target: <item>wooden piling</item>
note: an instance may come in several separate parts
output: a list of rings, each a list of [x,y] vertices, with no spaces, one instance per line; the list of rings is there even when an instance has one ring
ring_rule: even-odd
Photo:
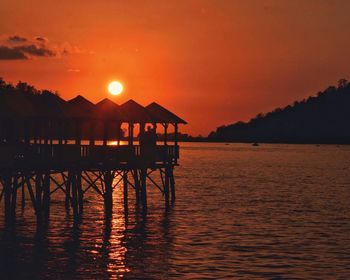
[[[139,178],[138,169],[134,169],[133,175],[134,179],[135,192],[135,196],[136,204],[139,205],[140,201],[140,182]]]
[[[42,174],[43,173],[39,172],[36,174],[35,181],[35,193],[36,199],[35,197],[36,205],[36,212],[37,220],[41,220],[42,206]]]
[[[147,191],[146,186],[147,168],[142,167],[144,168],[141,168],[140,176],[141,180],[141,199],[143,207],[143,208],[147,208]]]
[[[176,199],[176,191],[175,186],[174,171],[173,173],[174,169],[175,168],[171,167],[169,169],[170,172],[169,173],[170,184],[171,198],[171,202],[174,202]]]
[[[11,208],[11,219],[14,220],[16,215],[16,210],[17,198],[18,180],[18,176],[16,175],[14,175],[12,179],[9,181],[12,181],[12,191]]]
[[[106,217],[110,217],[112,216],[113,202],[112,193],[112,189],[113,177],[111,171],[106,171],[104,175],[105,186],[104,201],[105,211],[105,215]]]
[[[71,204],[73,211],[73,215],[75,219],[79,216],[78,205],[78,201],[77,184],[77,179],[76,174],[74,170],[72,170],[71,172],[70,170],[71,184],[71,190],[72,194],[71,199]]]
[[[49,216],[50,202],[50,175],[49,173],[45,173],[43,180],[42,188],[43,192],[42,205],[43,211],[47,217]]]
[[[22,211],[25,207],[25,202],[26,204],[25,199],[25,176],[22,176],[21,194],[21,205]]]
[[[23,177],[25,178],[25,182],[27,186],[30,197],[32,204],[33,208],[35,209],[35,214],[36,212],[36,201],[34,193],[33,188],[30,181],[30,176],[28,176],[27,174]],[[24,185],[23,186],[24,188]]]
[[[4,203],[5,219],[5,223],[9,223],[11,220],[11,178],[9,174],[5,174],[4,177]]]
[[[71,190],[71,179],[69,171],[66,179],[65,182],[65,207],[67,211],[69,211],[71,202],[70,196]]]
[[[123,191],[124,197],[123,195],[124,203],[124,211],[126,217],[128,214],[128,173],[129,172],[125,171],[123,173]]]
[[[77,179],[76,177],[77,188],[78,202],[78,206],[79,214],[81,215],[83,211],[83,196],[82,183],[81,172],[80,170],[76,173]]]
[[[165,173],[164,188],[164,193],[165,205],[166,207],[169,206],[169,170],[168,165],[165,169]]]

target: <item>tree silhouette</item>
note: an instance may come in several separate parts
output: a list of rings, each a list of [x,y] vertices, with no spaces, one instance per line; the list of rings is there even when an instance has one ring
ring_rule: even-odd
[[[322,92],[320,92],[315,96],[311,96],[301,101],[295,101],[293,105],[289,105],[284,108],[278,108],[265,114],[261,113],[246,123],[242,122],[238,122],[234,124],[219,127],[209,135],[209,139],[215,141],[250,142],[291,143],[337,143],[350,144],[350,129],[348,129],[350,117],[350,83],[345,79],[339,79],[337,87],[331,86]]]

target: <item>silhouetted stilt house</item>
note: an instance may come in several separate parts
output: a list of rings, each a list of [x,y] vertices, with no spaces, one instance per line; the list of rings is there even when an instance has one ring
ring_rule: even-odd
[[[127,214],[129,190],[133,190],[137,203],[147,208],[147,183],[151,183],[160,189],[164,196],[166,205],[175,200],[175,183],[173,171],[179,157],[179,150],[177,136],[179,124],[186,124],[186,122],[155,102],[145,107],[131,100],[119,106],[107,98],[95,104],[80,95],[68,101],[47,91],[39,95],[18,93],[10,94],[0,92],[0,199],[4,204],[6,221],[13,221],[16,212],[17,198],[21,199],[21,206],[25,207],[27,194],[39,220],[49,214],[51,195],[58,190],[65,194],[65,203],[67,210],[72,209],[76,218],[82,213],[84,205],[84,193],[90,190],[94,191],[104,199],[106,217],[112,214],[113,197],[112,193],[115,188],[122,185],[124,194],[124,206]],[[157,144],[152,151],[151,160],[146,158],[136,138],[135,127],[141,137],[145,132],[145,128],[148,124],[153,126],[154,130],[161,128],[164,135],[164,142]],[[169,125],[174,126],[174,143],[169,143],[167,137]],[[159,171],[160,185],[149,175]],[[122,127],[127,126],[125,134]]]

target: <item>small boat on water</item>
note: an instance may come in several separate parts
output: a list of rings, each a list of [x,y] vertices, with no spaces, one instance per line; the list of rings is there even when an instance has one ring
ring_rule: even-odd
[[[252,146],[259,146],[259,144],[257,143],[253,143]]]

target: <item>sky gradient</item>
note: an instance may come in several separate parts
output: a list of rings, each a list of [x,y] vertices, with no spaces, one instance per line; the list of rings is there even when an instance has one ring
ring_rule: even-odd
[[[342,78],[350,78],[350,65],[349,61],[350,33],[349,1],[301,1],[278,1],[250,0],[246,1],[198,0],[155,1],[81,0],[72,1],[4,0],[0,6],[0,77],[15,83],[19,80],[28,82],[41,89],[45,88],[58,91],[63,98],[70,99],[80,93],[95,103],[106,97],[120,104],[132,98],[143,105],[156,101],[178,114],[190,123],[181,130],[195,135],[200,134],[206,135],[218,126],[253,117],[258,113],[267,111],[313,94]],[[116,97],[109,95],[106,85],[113,80],[120,80],[125,86],[124,93]]]

